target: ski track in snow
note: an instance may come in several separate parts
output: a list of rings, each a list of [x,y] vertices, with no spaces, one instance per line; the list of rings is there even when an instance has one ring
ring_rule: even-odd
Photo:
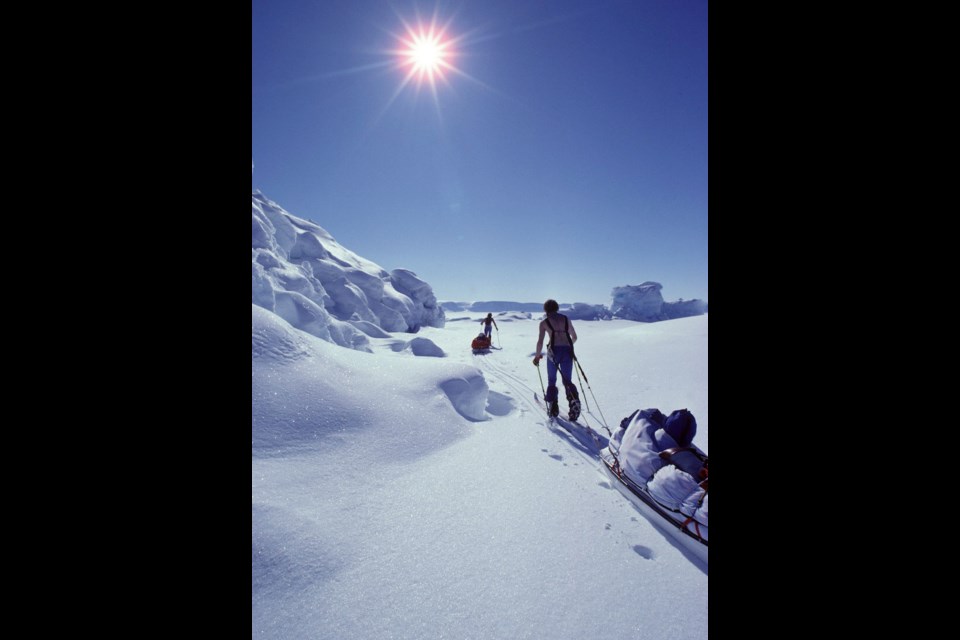
[[[618,590],[641,595],[640,601],[608,611],[605,619],[626,638],[706,638],[706,567],[693,568],[681,549],[610,483],[598,455],[607,438],[589,388],[584,384],[582,424],[550,419],[536,397],[544,397],[537,371],[532,371],[532,352],[518,347],[535,341],[535,322],[517,322],[507,345],[475,355],[468,346],[475,333],[465,325],[423,329],[421,335],[437,346],[418,354],[412,349],[395,349],[398,337],[372,339],[375,355],[360,355],[389,369],[408,359],[444,352],[448,362],[476,368],[478,376],[464,372],[437,387],[475,434],[416,464],[386,467],[403,472],[349,493],[346,482],[337,499],[293,501],[293,511],[278,510],[288,489],[262,480],[254,512],[268,525],[255,530],[255,627],[281,637],[473,637],[466,629],[486,630],[479,637],[587,637],[592,624],[584,613],[610,605],[595,571],[582,569],[584,562],[599,567],[599,575],[615,575]],[[635,392],[618,392],[605,368],[602,350],[584,350],[597,392],[611,418],[608,428],[638,406]],[[464,487],[477,514],[455,513],[434,525],[434,513],[451,499],[442,479],[470,467],[481,482]],[[370,617],[370,604],[352,606],[358,594],[376,586],[390,614]],[[560,599],[572,579],[584,604],[544,609],[541,602]],[[461,560],[458,537],[476,544],[476,561]],[[530,502],[507,486],[516,479],[534,488]],[[347,512],[364,519],[362,526],[337,525],[335,518]],[[313,464],[304,464],[298,472],[330,482]],[[282,357],[298,358],[297,344],[282,345]],[[589,559],[580,558],[570,540],[583,540]],[[513,464],[511,473],[500,472],[494,453]],[[660,373],[645,358],[641,372]],[[486,402],[480,402],[479,381],[487,385]],[[429,619],[435,634],[420,628]],[[496,582],[491,592],[476,586]],[[511,578],[510,567],[524,568]],[[459,398],[478,398],[465,405]],[[273,470],[266,461],[258,468]],[[561,553],[541,553],[544,547]],[[497,500],[478,500],[492,494]]]
[[[589,427],[566,421],[552,421],[538,402],[531,399],[535,396],[543,398],[543,392],[528,384],[520,375],[516,364],[513,365],[513,372],[489,357],[477,359],[477,366],[483,371],[489,385],[493,388],[494,384],[501,384],[507,388],[507,392],[517,402],[525,406],[526,410],[538,415],[539,419],[536,424],[547,429],[582,459],[590,464],[602,477],[603,471],[600,466],[599,452],[606,445],[588,432],[584,433]],[[565,458],[560,454],[548,454],[551,458],[561,461]]]
[[[533,350],[519,360],[501,347],[495,352],[488,352],[472,355],[472,362],[483,374],[493,394],[497,388],[514,399],[522,418],[528,411],[538,416],[534,424],[544,428],[555,437],[558,451],[542,450],[550,458],[564,463],[569,454],[575,454],[578,459],[589,464],[600,478],[596,485],[620,495],[617,489],[608,482],[598,453],[607,445],[607,437],[599,433],[605,423],[592,410],[596,405],[596,397],[591,397],[592,403],[584,395],[593,393],[591,387],[580,382],[583,410],[580,419],[591,416],[597,424],[595,428],[585,420],[572,423],[562,418],[551,420],[545,409],[534,397],[543,398],[544,390],[529,383],[519,367],[532,365]],[[630,547],[638,556],[654,562],[658,554],[652,547],[631,543]],[[664,542],[677,549],[684,556],[690,558],[690,554],[671,539],[669,535],[663,534]],[[542,385],[546,385],[546,372],[541,369]],[[697,560],[692,563],[706,573],[706,569]],[[641,515],[633,521],[648,521]],[[650,523],[658,531],[662,525]],[[608,423],[605,428],[613,430]],[[581,488],[580,493],[585,494],[585,489]],[[628,500],[623,501],[632,508]]]

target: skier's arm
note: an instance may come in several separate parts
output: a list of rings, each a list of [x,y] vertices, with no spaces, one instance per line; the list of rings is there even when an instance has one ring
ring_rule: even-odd
[[[533,359],[534,364],[538,366],[539,362],[541,358],[541,352],[543,344],[544,337],[546,332],[543,322],[539,326],[539,332],[538,341],[536,347],[534,361]]]
[[[569,331],[570,337],[573,343],[575,343],[577,339],[577,335],[573,325],[571,321],[569,324]]]

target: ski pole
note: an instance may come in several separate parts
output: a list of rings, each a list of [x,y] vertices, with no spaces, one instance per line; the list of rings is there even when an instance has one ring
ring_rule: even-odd
[[[579,372],[578,375],[582,374],[584,380],[587,384],[587,386],[590,391],[592,397],[594,398],[595,404],[597,406],[604,424],[603,425],[606,430],[612,435],[609,428],[606,424],[606,420],[602,413],[602,409],[601,409],[590,384],[587,376],[585,372],[580,364],[578,359],[574,356],[574,362]]]
[[[581,395],[582,393],[586,411],[588,412],[590,411],[589,406],[587,402],[587,396],[585,391],[583,387],[583,382],[581,378],[580,372],[574,367],[574,372],[576,373],[580,387]],[[573,361],[576,362],[576,360]]]
[[[542,392],[545,399],[545,389],[543,383],[542,376],[541,372],[539,368],[539,363],[537,362],[538,363],[534,363],[538,371],[538,377],[540,380]]]

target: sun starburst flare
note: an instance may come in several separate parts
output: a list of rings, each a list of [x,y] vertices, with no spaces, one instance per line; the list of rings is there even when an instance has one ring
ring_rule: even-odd
[[[453,41],[445,37],[442,31],[435,31],[433,27],[427,30],[421,28],[415,30],[409,27],[407,37],[401,40],[403,47],[400,51],[402,65],[409,68],[407,82],[415,78],[420,85],[425,81],[435,87],[437,79],[445,80],[444,70],[455,70],[451,62],[454,56],[453,47]]]
[[[383,51],[392,57],[391,65],[402,73],[402,78],[376,119],[380,119],[407,87],[414,87],[417,97],[424,88],[431,94],[439,117],[440,113],[440,102],[439,83],[453,90],[451,78],[455,76],[477,84],[489,90],[488,86],[457,66],[458,61],[466,55],[460,49],[476,38],[475,31],[453,35],[452,18],[442,23],[437,11],[430,20],[423,20],[418,17],[415,21],[408,21],[398,14],[403,30],[399,33],[387,31],[394,37],[395,47]]]

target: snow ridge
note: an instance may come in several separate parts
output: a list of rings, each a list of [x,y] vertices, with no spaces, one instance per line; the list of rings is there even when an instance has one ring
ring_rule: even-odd
[[[291,214],[256,191],[252,197],[252,303],[280,316],[295,327],[324,340],[356,350],[371,351],[368,336],[377,337],[377,329],[387,332],[417,332],[423,327],[443,327],[445,323],[444,311],[437,301],[430,286],[409,269],[395,269],[391,272],[343,247],[322,227]]]

